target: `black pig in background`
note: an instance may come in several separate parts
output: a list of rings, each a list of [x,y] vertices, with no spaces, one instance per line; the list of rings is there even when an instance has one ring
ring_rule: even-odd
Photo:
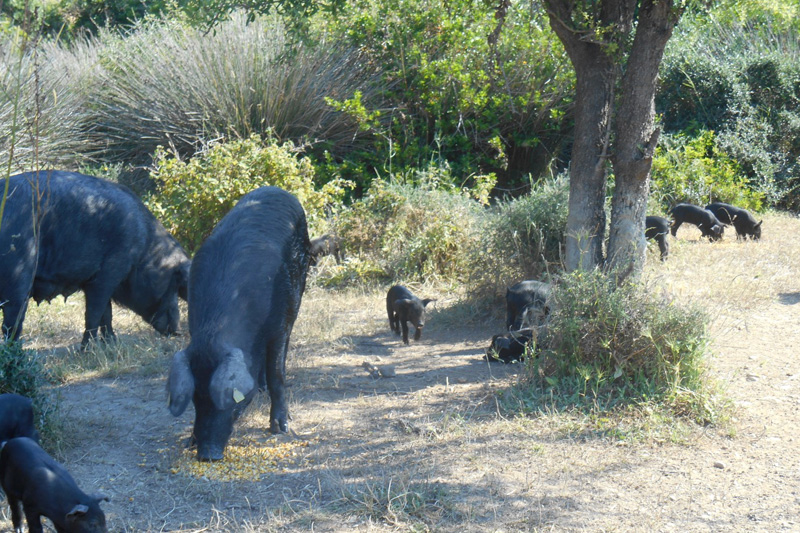
[[[275,187],[263,187],[246,194],[219,223],[194,257],[189,284],[189,326],[192,342],[174,355],[168,379],[169,409],[174,416],[180,416],[192,399],[195,409],[195,421],[193,433],[199,460],[221,460],[235,421],[259,389],[268,389],[271,401],[270,432],[287,432],[289,415],[285,392],[285,361],[290,336],[305,287],[309,261],[309,241],[305,214],[298,200],[288,192]]]
[[[712,212],[721,223],[733,225],[737,233],[737,238],[745,239],[748,235],[754,240],[759,240],[761,237],[761,227],[763,220],[758,222],[747,210],[719,202],[706,205],[706,209]]]
[[[7,497],[11,510],[11,517],[15,532],[22,533],[22,517],[21,506],[25,515],[30,533],[42,533],[41,516],[45,517],[52,521],[58,533],[107,533],[105,516],[98,503],[109,498],[102,495],[87,495],[79,489],[71,475],[42,449],[34,440],[24,437],[8,440],[0,451],[0,484]]]
[[[28,437],[38,442],[39,436],[34,424],[33,404],[31,399],[20,395],[8,393],[0,395],[0,443],[16,437]]]
[[[66,297],[80,290],[86,297],[85,329],[81,346],[99,335],[113,338],[111,300],[134,311],[162,334],[171,334],[177,331],[179,320],[178,296],[186,298],[190,261],[184,250],[136,196],[124,186],[102,179],[77,173],[54,170],[24,173],[10,177],[7,202],[0,229],[0,299],[3,304],[3,332],[7,338],[19,339],[29,298],[39,303],[61,295]],[[5,185],[5,180],[0,180],[0,191]]]
[[[670,212],[674,219],[671,229],[672,236],[676,236],[677,231],[684,222],[690,223],[697,226],[701,231],[703,237],[707,237],[714,242],[721,239],[724,233],[724,224],[716,218],[712,212],[702,207],[690,204],[678,204],[671,209]]]
[[[434,299],[424,299],[422,300],[415,296],[404,286],[397,285],[390,288],[387,294],[386,303],[387,311],[391,329],[398,335],[402,334],[403,342],[409,345],[408,334],[408,326],[407,322],[411,322],[415,329],[414,340],[419,340],[421,336],[421,332],[425,324],[425,307]]]
[[[669,247],[668,238],[670,231],[670,221],[665,218],[657,216],[647,216],[645,224],[645,238],[657,241],[660,251],[660,257],[662,261],[666,260],[669,253]]]

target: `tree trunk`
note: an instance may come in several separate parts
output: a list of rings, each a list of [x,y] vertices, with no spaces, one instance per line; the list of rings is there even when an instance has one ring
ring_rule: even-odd
[[[657,86],[658,69],[667,43],[680,17],[680,11],[673,6],[673,0],[644,0],[640,8],[636,33],[623,77],[615,125],[615,147],[612,161],[615,178],[615,190],[613,199],[608,249],[607,270],[618,273],[618,283],[631,274],[638,275],[643,267],[646,247],[644,235],[644,224],[649,193],[649,180],[653,156],[659,135],[654,122],[655,114],[654,99]]]

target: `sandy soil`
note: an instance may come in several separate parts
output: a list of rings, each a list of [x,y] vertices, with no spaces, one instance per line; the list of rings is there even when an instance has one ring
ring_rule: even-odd
[[[800,316],[800,291],[784,285],[774,295],[749,307],[745,313],[737,309],[718,310],[712,324],[711,370],[735,405],[735,420],[730,430],[696,428],[678,444],[653,440],[637,443],[576,435],[550,417],[512,417],[499,409],[496,398],[517,379],[518,365],[487,364],[481,357],[491,335],[503,328],[500,314],[476,327],[445,325],[446,300],[438,302],[420,341],[407,346],[389,332],[382,301],[367,295],[359,310],[343,311],[334,296],[317,288],[306,295],[290,357],[292,436],[268,437],[278,442],[300,440],[307,442],[295,458],[257,482],[223,482],[172,473],[172,465],[194,422],[192,409],[176,420],[166,409],[165,379],[170,353],[163,353],[163,373],[154,376],[128,375],[72,381],[59,387],[63,416],[75,443],[61,458],[86,492],[104,492],[112,501],[103,504],[111,531],[437,531],[449,532],[574,531],[800,531],[800,413],[800,366],[795,347]],[[264,438],[269,401],[257,401],[236,431],[236,437]],[[330,309],[335,311],[333,341],[314,342],[310,327]],[[394,366],[395,377],[375,379],[361,365],[365,363]],[[673,247],[675,255],[700,253],[688,245]],[[9,520],[0,521],[0,531],[11,531]]]

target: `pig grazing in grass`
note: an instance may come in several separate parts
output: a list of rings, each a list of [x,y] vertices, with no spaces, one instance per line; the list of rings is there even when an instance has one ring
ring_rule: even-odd
[[[316,266],[320,258],[329,255],[333,255],[338,265],[344,259],[344,255],[341,244],[341,240],[337,237],[326,234],[311,240],[310,249],[310,266]]]
[[[105,516],[98,503],[109,498],[102,495],[87,495],[79,489],[71,475],[45,452],[33,439],[21,437],[8,440],[0,451],[0,484],[7,497],[11,510],[11,517],[15,533],[22,533],[22,511],[24,511],[30,533],[42,533],[41,516],[52,521],[58,533],[107,533]]]
[[[659,247],[661,255],[660,256],[662,261],[666,260],[669,253],[669,247],[668,238],[670,231],[670,221],[665,218],[657,216],[647,216],[645,224],[645,237],[648,239],[655,240]]]
[[[0,230],[0,301],[3,311],[3,334],[14,341],[20,336],[29,298],[33,298],[37,303],[82,291],[86,299],[85,325],[82,347],[99,335],[112,338],[112,301],[131,309],[164,335],[177,332],[179,320],[178,296],[186,298],[190,260],[183,249],[139,199],[125,187],[110,181],[77,173],[54,170],[24,173],[9,177],[7,202]],[[0,191],[7,184],[0,180]]]
[[[271,401],[270,432],[288,432],[288,405],[285,393],[285,363],[289,341],[305,287],[309,261],[309,241],[305,214],[297,197],[277,187],[261,187],[242,197],[237,204],[219,223],[194,257],[189,284],[189,327],[192,342],[174,355],[168,381],[169,408],[174,417],[182,414],[191,399],[195,408],[194,439],[197,445],[197,458],[202,461],[221,460],[235,421],[259,390],[268,389]]]
[[[761,237],[761,228],[763,220],[758,222],[748,211],[725,203],[716,202],[706,206],[706,209],[712,212],[722,223],[733,225],[737,233],[737,239],[745,239],[749,236],[754,240],[759,240]]]
[[[421,332],[425,324],[425,307],[434,299],[420,299],[412,294],[405,286],[395,285],[388,290],[386,301],[387,311],[391,329],[399,336],[402,332],[403,342],[409,345],[408,334],[408,326],[407,322],[411,322],[415,329],[414,340],[419,340],[421,336]]]
[[[703,237],[707,237],[713,241],[721,239],[724,232],[724,224],[710,211],[699,206],[688,204],[678,204],[669,211],[674,219],[671,229],[672,236],[676,236],[677,231],[682,224],[686,222],[696,225],[701,231]]]

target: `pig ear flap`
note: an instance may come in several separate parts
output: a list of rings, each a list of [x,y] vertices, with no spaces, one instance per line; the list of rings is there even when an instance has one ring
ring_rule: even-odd
[[[183,413],[194,393],[194,378],[190,369],[188,357],[185,350],[180,350],[174,354],[170,369],[167,386],[168,390],[168,403],[169,409],[173,416],[179,416]]]
[[[425,307],[430,303],[438,300],[434,299],[425,299],[423,300],[422,301],[423,307]]]
[[[408,306],[411,302],[411,300],[407,299],[397,299],[399,300],[395,300],[393,305],[395,309],[404,309],[408,307]]]
[[[83,516],[87,514],[89,510],[88,506],[81,504],[76,504],[66,515],[67,519],[72,519],[77,518]]]
[[[221,410],[227,410],[243,400],[255,387],[255,383],[245,362],[242,350],[234,347],[225,357],[213,374],[209,386],[210,396],[216,407]]]
[[[110,498],[107,496],[101,493],[96,493],[89,495],[89,498],[98,503],[102,501],[110,502]]]
[[[763,220],[759,221],[755,226],[755,228],[759,228],[763,222]]]

